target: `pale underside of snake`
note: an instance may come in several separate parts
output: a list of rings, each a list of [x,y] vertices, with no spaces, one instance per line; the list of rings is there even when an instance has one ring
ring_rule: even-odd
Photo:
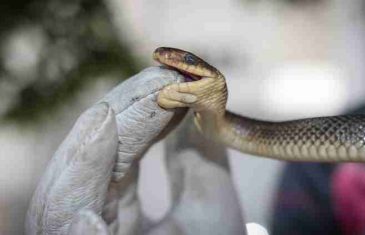
[[[312,118],[281,122],[274,122],[262,121],[242,116],[226,111],[226,105],[228,94],[225,79],[221,72],[197,56],[189,52],[174,48],[160,47],[153,54],[153,58],[160,63],[185,75],[187,81],[183,83],[178,83],[167,86],[159,93],[158,102],[161,107],[166,108],[191,107],[195,113],[195,123],[199,130],[208,137],[223,143],[228,146],[243,152],[276,159],[298,161],[337,162],[351,161],[356,162],[365,162],[365,115],[350,115]]]

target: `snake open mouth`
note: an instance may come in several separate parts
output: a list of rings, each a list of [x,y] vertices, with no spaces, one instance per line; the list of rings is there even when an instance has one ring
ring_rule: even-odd
[[[193,74],[182,69],[180,69],[176,67],[164,64],[162,64],[166,67],[170,69],[178,72],[184,76],[185,80],[185,82],[191,82],[200,80],[204,77],[194,74]]]
[[[196,75],[186,72],[182,70],[177,69],[175,69],[179,72],[184,76],[185,80],[185,82],[189,82],[201,80],[203,78],[200,76]]]

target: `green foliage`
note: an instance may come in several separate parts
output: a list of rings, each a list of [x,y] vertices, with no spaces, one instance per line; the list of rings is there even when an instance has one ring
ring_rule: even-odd
[[[37,121],[44,114],[57,110],[60,104],[69,101],[89,82],[98,79],[107,77],[118,80],[122,77],[128,77],[138,72],[142,66],[135,58],[125,43],[121,42],[117,36],[115,28],[110,19],[110,14],[101,0],[86,0],[72,1],[52,0],[48,1],[42,0],[23,1],[15,0],[0,10],[0,34],[4,39],[14,28],[18,28],[24,25],[36,25],[41,28],[46,38],[46,43],[42,51],[41,57],[34,74],[35,79],[25,85],[19,87],[19,91],[14,98],[16,102],[9,108],[4,116],[5,120],[21,122],[30,122]],[[0,64],[0,77],[6,77],[16,85],[16,81],[21,80],[3,67],[4,57]],[[65,66],[64,60],[73,61],[70,66]],[[57,68],[53,74],[49,72],[53,68]],[[114,76],[101,76],[110,74]]]

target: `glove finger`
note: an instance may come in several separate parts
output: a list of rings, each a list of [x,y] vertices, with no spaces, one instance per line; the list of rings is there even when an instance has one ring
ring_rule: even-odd
[[[159,67],[150,67],[122,83],[106,95],[101,101],[108,102],[115,111],[118,130],[118,157],[116,167],[114,168],[113,179],[118,182],[123,178],[134,160],[139,158],[153,142],[160,133],[169,125],[175,114],[175,110],[166,110],[159,107],[156,101],[158,93],[162,88],[170,84],[184,81],[184,77],[175,71],[170,70]]]
[[[102,98],[100,102],[106,102],[110,105],[117,115],[127,109],[131,106],[136,102],[144,98],[149,95],[154,93],[158,93],[162,88],[170,84],[175,83],[183,82],[184,77],[175,71],[163,68],[164,67],[152,67],[142,70],[141,72],[126,80],[117,86]]]
[[[71,131],[54,155],[41,179],[33,196],[27,216],[26,229],[28,234],[66,234],[73,217],[81,209],[88,208],[93,210],[98,213],[101,213],[116,156],[117,142],[117,135],[115,117],[113,110],[105,103],[101,103],[92,107],[81,115]]]

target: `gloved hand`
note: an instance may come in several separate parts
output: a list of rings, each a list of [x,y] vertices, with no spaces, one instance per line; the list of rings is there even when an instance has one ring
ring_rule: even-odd
[[[151,144],[168,132],[176,117],[183,117],[184,110],[175,110],[181,114],[176,115],[174,110],[165,110],[159,107],[155,101],[157,93],[160,89],[169,84],[182,81],[183,77],[176,72],[158,67],[152,67],[144,70],[133,77],[122,83],[110,92],[98,103],[90,108],[81,115],[68,135],[55,153],[42,177],[34,194],[27,213],[26,224],[26,234],[67,234],[71,223],[77,213],[84,209],[89,209],[99,215],[103,212],[108,222],[116,221],[118,207],[128,206],[130,201],[136,196],[136,179],[138,174],[137,165],[131,166],[132,162],[141,156]],[[84,213],[80,215],[88,218],[81,221],[76,219],[76,224],[84,224],[98,216],[87,216],[91,213]],[[96,227],[103,228],[102,224]],[[112,177],[114,182],[110,183]]]

